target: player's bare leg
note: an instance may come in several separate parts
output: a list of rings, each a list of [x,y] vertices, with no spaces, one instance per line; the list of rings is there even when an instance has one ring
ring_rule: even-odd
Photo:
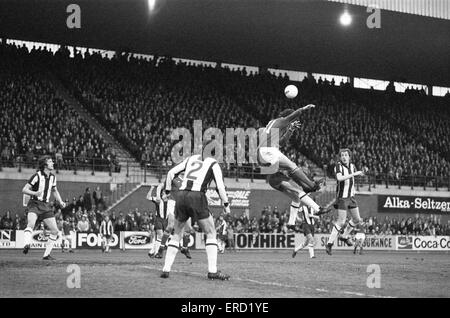
[[[306,247],[308,247],[310,258],[315,258],[314,253],[314,239],[311,233],[310,233],[308,234],[307,235],[305,241],[301,244],[294,248],[294,251],[292,255],[293,259],[296,256],[297,252]]]
[[[33,229],[34,229],[37,220],[37,216],[35,213],[29,212],[27,216],[27,226],[25,230],[24,231],[24,245],[23,254],[27,254],[30,248],[31,241]]]
[[[47,243],[45,251],[43,257],[44,260],[54,260],[54,258],[50,256],[50,254],[55,244],[58,237],[58,230],[56,220],[53,216],[52,218],[50,218],[44,219],[44,224],[49,228],[49,232],[50,234]]]
[[[111,251],[110,249],[112,237],[110,237],[106,239],[106,253],[110,253]]]
[[[341,230],[345,224],[347,215],[347,211],[346,210],[338,209],[338,218],[334,225],[327,244],[326,246],[326,250],[327,254],[331,255],[331,249]]]
[[[165,230],[164,230],[160,236],[159,243],[158,240],[158,233],[157,235],[157,239],[155,243],[155,249],[154,247],[155,254],[153,255],[157,258],[161,258],[162,257],[157,257],[157,255],[162,256],[162,253],[165,248],[166,250],[166,244],[170,236],[174,229],[175,218],[173,213],[168,213],[168,224]],[[150,252],[149,255],[150,257]]]
[[[175,259],[176,255],[178,252],[180,242],[180,238],[185,224],[185,222],[178,221],[176,218],[174,221],[174,233],[168,245],[167,250],[165,256],[163,271],[161,275],[162,278],[168,278],[169,276],[170,271]]]
[[[216,236],[217,237],[216,229],[215,229],[213,217],[210,215],[209,217],[204,219],[198,220],[198,224],[206,235],[206,251],[208,262],[208,279],[215,280],[213,279],[226,280],[230,279],[229,275],[224,274],[217,270],[217,253],[218,249]]]
[[[191,259],[192,258],[190,254],[189,247],[190,237],[193,230],[191,222],[191,218],[189,218],[185,224],[184,228],[183,229],[184,232],[182,241],[181,252],[183,254],[189,259]]]
[[[321,188],[319,184],[309,179],[306,175],[301,168],[300,168],[288,158],[284,154],[280,153],[278,162],[280,169],[286,169],[290,178],[291,178],[300,186],[307,192],[313,192]]]
[[[69,235],[65,237],[66,239],[67,245],[68,243],[68,249],[69,253],[73,253],[72,244],[72,235]]]
[[[300,203],[302,203],[309,207],[313,209],[313,210],[316,215],[319,215],[330,212],[331,208],[325,208],[321,207],[313,200],[297,185],[290,182],[284,180],[280,181],[277,175],[276,174],[269,176],[269,184],[275,189],[285,194],[292,200],[290,210],[290,214],[288,224],[289,227],[295,226],[298,210],[300,206]]]
[[[351,217],[351,219],[345,229],[341,240],[347,243],[347,245],[352,246],[350,245],[349,244],[349,236],[352,231],[361,223],[361,219],[358,206],[349,210]]]

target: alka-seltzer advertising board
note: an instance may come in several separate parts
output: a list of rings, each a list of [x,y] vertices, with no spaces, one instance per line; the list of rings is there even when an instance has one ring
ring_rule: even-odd
[[[446,197],[434,197],[412,196],[379,195],[378,196],[378,212],[398,212],[425,213],[450,213],[450,198]]]

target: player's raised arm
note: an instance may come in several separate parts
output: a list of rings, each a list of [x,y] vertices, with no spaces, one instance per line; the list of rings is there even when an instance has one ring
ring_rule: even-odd
[[[290,114],[283,118],[290,123],[291,122],[295,121],[301,113],[311,108],[313,108],[316,106],[313,104],[309,104],[305,106],[296,110]]]
[[[167,173],[165,188],[166,192],[169,191],[171,191],[172,183],[173,180],[176,175],[184,171],[185,171],[186,167],[189,157],[188,157],[180,163],[176,165],[176,166],[169,170],[168,175]]]
[[[336,167],[335,168],[335,172],[336,178],[338,182],[341,182],[351,178],[355,176],[362,175],[364,175],[364,172],[362,171],[355,171],[355,172],[344,176],[340,170]]]
[[[218,192],[224,206],[224,209],[226,213],[230,213],[229,203],[228,198],[226,192],[225,185],[224,185],[222,172],[220,167],[217,163],[215,164],[214,164],[212,168],[214,177]]]

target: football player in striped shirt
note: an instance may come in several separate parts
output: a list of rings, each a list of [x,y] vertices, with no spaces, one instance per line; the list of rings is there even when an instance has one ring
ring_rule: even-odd
[[[227,230],[228,226],[227,223],[224,218],[223,215],[220,215],[217,221],[216,232],[217,232],[218,246],[218,252],[222,254],[224,254],[225,249],[226,245],[227,235]]]
[[[166,244],[173,231],[175,218],[174,213],[176,203],[172,196],[170,197],[164,197],[165,186],[164,182],[156,187],[152,186],[147,195],[147,199],[151,201],[156,205],[157,213],[155,224],[156,237],[153,248],[149,252],[148,254],[150,258],[162,258],[162,251],[166,248]],[[190,240],[190,236],[193,231],[190,218],[186,223],[183,230],[184,232],[181,247],[181,251],[189,260],[191,257],[188,246]],[[173,182],[174,193],[181,185],[181,178],[177,177]]]
[[[358,171],[350,159],[350,151],[348,148],[340,149],[339,154],[340,161],[335,166],[334,170],[337,181],[336,194],[336,200],[333,207],[338,210],[338,218],[334,225],[327,244],[326,247],[326,252],[331,255],[332,246],[345,224],[347,216],[347,209],[351,215],[351,219],[348,224],[343,233],[339,238],[339,240],[344,241],[348,246],[352,246],[351,240],[348,238],[350,233],[361,221],[358,204],[355,198],[355,182],[354,177],[360,175],[364,175],[364,171]]]
[[[300,127],[298,119],[301,113],[316,106],[312,104],[310,104],[294,111],[293,109],[286,109],[280,113],[280,117],[272,120],[268,123],[264,131],[267,135],[267,139],[268,147],[259,146],[258,151],[258,160],[261,166],[269,166],[277,168],[277,171],[269,176],[268,181],[272,188],[284,193],[292,200],[288,225],[294,227],[298,211],[301,203],[305,204],[313,209],[317,215],[317,213],[323,214],[328,213],[331,209],[322,208],[307,195],[308,193],[318,191],[323,183],[324,179],[313,181],[305,174],[303,170],[282,153],[277,147],[268,144],[279,135],[279,146],[287,144],[294,131]]]
[[[172,181],[176,175],[184,172],[184,177],[180,188],[175,195],[175,218],[174,233],[166,251],[165,262],[161,276],[163,278],[168,278],[179,247],[180,236],[186,221],[191,218],[197,222],[206,235],[206,251],[208,263],[208,271],[207,278],[213,280],[229,280],[229,275],[224,274],[217,270],[217,256],[218,248],[217,244],[216,231],[212,214],[208,206],[208,201],[206,195],[206,191],[210,183],[214,180],[226,214],[230,214],[230,207],[223,180],[222,170],[217,161],[209,154],[205,153],[205,148],[212,142],[218,143],[214,139],[203,144],[203,155],[193,155],[185,159],[170,170],[167,175],[165,187],[166,195],[169,195],[172,188]]]
[[[109,217],[109,215],[105,215],[104,218],[101,223],[99,233],[101,234],[102,240],[102,252],[110,253],[110,245],[113,233],[114,233],[112,222]]]
[[[58,228],[53,210],[49,200],[52,193],[58,202],[61,208],[65,208],[65,203],[61,198],[56,186],[56,177],[52,172],[54,168],[54,162],[50,156],[44,156],[39,159],[39,170],[34,174],[33,174],[24,187],[22,191],[23,194],[30,196],[27,206],[28,210],[27,219],[27,226],[24,232],[24,246],[23,253],[27,254],[30,248],[32,236],[32,232],[35,226],[36,222],[42,220],[49,229],[50,234],[47,243],[43,258],[45,260],[55,260],[50,254],[55,244],[58,237]]]
[[[314,252],[314,248],[315,240],[314,242],[315,223],[315,219],[319,219],[318,215],[314,215],[314,210],[303,204],[300,209],[303,215],[304,220],[302,224],[302,230],[305,237],[305,241],[301,244],[294,248],[292,256],[294,258],[299,250],[304,249],[302,248],[308,247],[310,258],[315,258]]]

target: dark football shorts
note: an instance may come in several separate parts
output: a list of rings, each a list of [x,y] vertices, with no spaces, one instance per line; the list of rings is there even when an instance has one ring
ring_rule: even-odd
[[[344,210],[351,209],[359,207],[358,206],[356,199],[354,197],[350,197],[350,198],[337,198],[333,206],[335,209]]]
[[[309,234],[310,234],[314,235],[315,231],[314,225],[309,224],[305,222],[303,222],[302,225],[302,230],[305,236]]]
[[[164,231],[167,227],[168,223],[168,219],[164,219],[158,216],[156,216],[155,221],[155,225],[154,229],[157,230],[162,230]]]
[[[27,206],[28,210],[28,213],[33,213],[37,215],[38,219],[39,220],[43,220],[54,217],[54,213],[50,204],[51,203],[46,203],[41,201],[30,199]]]
[[[291,179],[284,174],[280,172],[277,172],[277,173],[270,175],[268,181],[271,187],[273,188],[281,191],[280,187],[282,182],[284,181],[289,182]]]
[[[176,219],[181,222],[186,222],[190,216],[193,221],[205,219],[209,217],[211,213],[208,207],[208,203],[206,195],[204,192],[192,191],[187,191],[179,191],[176,196],[175,215]]]

